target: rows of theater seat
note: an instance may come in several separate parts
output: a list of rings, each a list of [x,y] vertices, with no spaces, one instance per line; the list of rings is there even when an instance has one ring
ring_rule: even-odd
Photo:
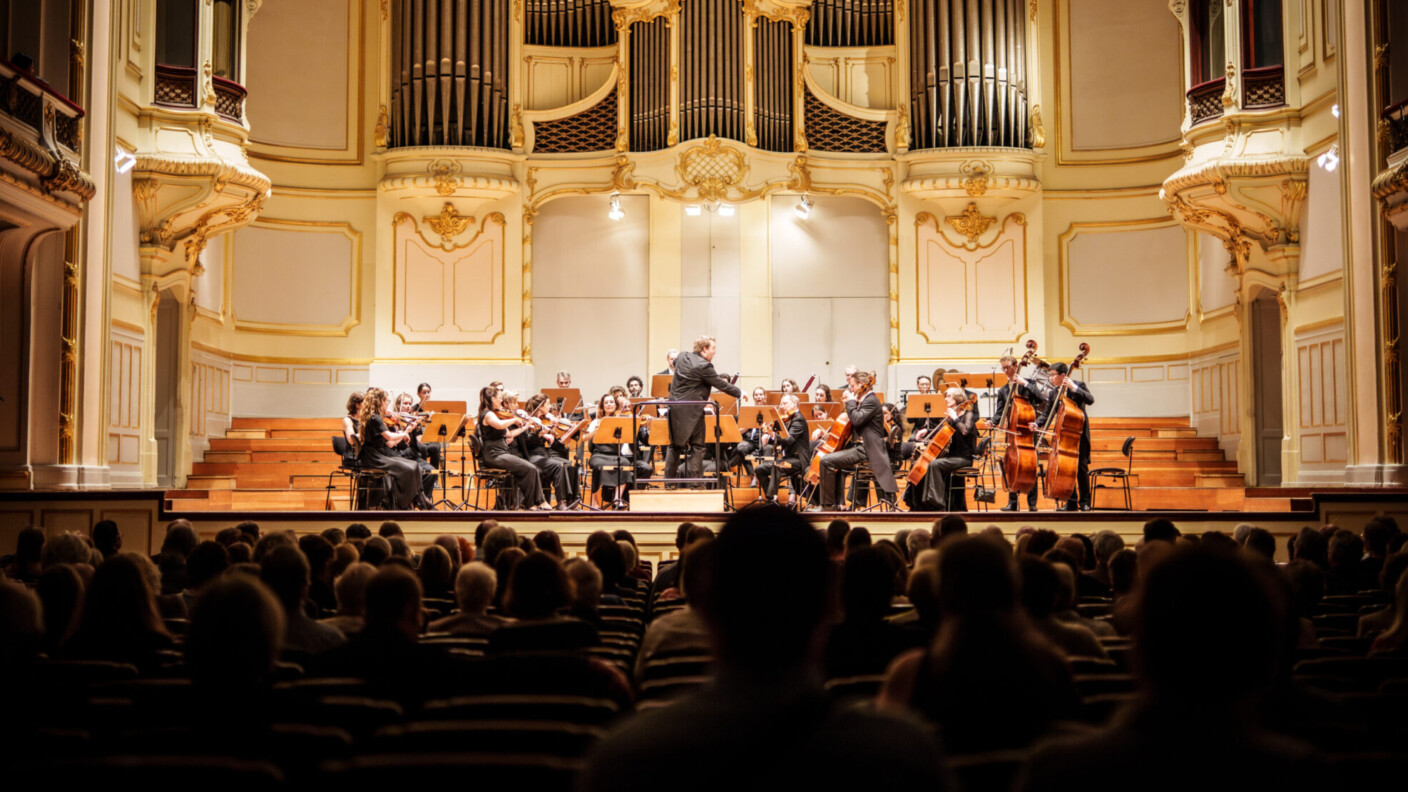
[[[647,713],[687,719],[722,665],[738,666],[739,656],[715,657],[712,648],[723,621],[750,621],[752,642],[765,647],[799,612],[791,545],[758,547],[771,555],[741,614],[722,605],[737,582],[715,571],[720,549],[710,529],[683,524],[676,541],[683,560],[654,567],[638,560],[628,532],[593,534],[578,558],[569,558],[550,530],[529,539],[490,522],[414,553],[393,522],[373,536],[362,525],[299,537],[242,524],[204,542],[178,520],[156,557],[125,552],[101,524],[90,537],[26,532],[2,568],[26,587],[2,585],[4,625],[0,654],[9,703],[1,737],[16,779],[207,781],[263,785],[435,781],[448,771],[465,772],[491,786],[570,789],[605,738]],[[1387,519],[1353,543],[1331,527],[1294,537],[1290,564],[1272,565],[1261,534],[1183,536],[1167,521],[1152,521],[1136,550],[1108,531],[1089,538],[1024,528],[1012,543],[993,528],[969,538],[963,521],[949,517],[927,530],[874,541],[867,530],[836,521],[827,530],[826,630],[812,658],[831,707],[900,712],[928,720],[939,777],[970,789],[1007,789],[1026,771],[1039,780],[1047,737],[1083,737],[1142,710],[1157,685],[1140,583],[1165,558],[1199,553],[1264,579],[1277,626],[1274,664],[1241,669],[1236,635],[1203,613],[1211,651],[1167,647],[1193,679],[1210,656],[1228,663],[1219,673],[1257,687],[1255,727],[1314,746],[1341,781],[1402,772],[1408,690],[1402,541]],[[990,638],[963,637],[963,623],[1002,624],[1029,653],[1004,666],[1001,651],[984,649],[992,667],[964,666],[964,640],[981,649]],[[1058,656],[1061,671],[1037,687],[1021,688],[1034,662]],[[798,520],[765,509],[734,520]],[[1186,588],[1182,600],[1196,616],[1200,588]]]

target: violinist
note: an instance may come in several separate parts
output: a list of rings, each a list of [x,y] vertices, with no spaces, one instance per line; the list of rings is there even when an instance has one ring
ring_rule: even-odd
[[[1042,383],[1021,376],[1018,359],[1008,354],[1000,359],[1001,370],[1008,378],[1009,384],[998,391],[995,409],[995,414],[1000,421],[1005,415],[1010,401],[1014,395],[1023,397],[1029,402],[1039,416],[1044,410],[1048,394]],[[1036,511],[1039,485],[1039,479],[1032,486],[1026,496],[1028,511]],[[1002,507],[1002,511],[1018,511],[1022,493],[1008,492],[1008,505]]]
[[[831,419],[825,408],[819,403],[813,403],[811,413],[810,420],[817,421],[826,421]],[[813,451],[826,435],[826,430],[820,427],[812,432],[810,444]]]
[[[433,493],[437,482],[438,474],[436,466],[431,463],[427,447],[421,443],[420,439],[423,432],[423,426],[418,417],[411,412],[413,399],[410,394],[403,393],[396,398],[396,408],[393,413],[393,418],[398,425],[408,435],[408,442],[398,447],[397,451],[398,455],[415,462],[421,471],[423,482],[423,490],[427,493]]]
[[[808,435],[806,418],[798,408],[798,395],[794,392],[783,395],[779,403],[779,414],[786,422],[787,436],[776,441],[781,450],[782,458],[778,460],[767,459],[758,464],[755,471],[759,484],[764,491],[764,495],[769,503],[776,503],[779,480],[785,476],[789,479],[791,490],[794,496],[801,491],[803,477],[811,461],[811,444]]]
[[[590,455],[587,463],[592,468],[593,488],[601,488],[600,499],[603,505],[615,502],[618,488],[627,487],[634,482],[638,469],[633,460],[632,442],[623,437],[626,442],[610,443],[590,443]],[[619,402],[616,396],[607,393],[598,401],[597,416],[587,428],[586,437],[593,437],[603,421],[621,415]]]
[[[1042,427],[1048,426],[1058,404],[1061,392],[1083,410],[1094,403],[1093,396],[1085,383],[1069,377],[1069,366],[1062,361],[1051,365],[1051,385],[1054,390],[1039,421]],[[1073,492],[1067,503],[1058,506],[1058,510],[1067,511],[1080,510],[1091,511],[1091,494],[1089,478],[1089,463],[1091,451],[1090,424],[1088,418],[1083,425],[1079,447],[1079,458],[1077,480],[1077,492]]]
[[[935,417],[909,418],[908,420],[914,430],[911,439],[915,444],[922,443],[929,434],[943,422],[941,418]],[[916,387],[918,395],[927,395],[933,393],[932,380],[928,375],[920,375],[916,380]]]
[[[494,383],[481,390],[477,422],[484,463],[489,467],[507,470],[514,476],[519,496],[518,502],[526,507],[538,510],[550,509],[543,494],[538,470],[533,464],[509,452],[509,443],[516,440],[518,436],[527,430],[527,423],[504,408],[503,397],[499,387]]]
[[[567,449],[557,438],[554,431],[559,425],[549,411],[550,403],[546,396],[540,393],[530,398],[523,409],[516,413],[530,424],[530,429],[518,438],[528,461],[538,469],[545,496],[550,497],[555,494],[557,503],[556,508],[562,510],[575,500],[572,467],[569,463]]]
[[[559,389],[568,389],[572,387],[572,378],[570,372],[563,370],[557,372],[555,377],[558,390]]]
[[[810,510],[828,510],[835,507],[836,493],[842,471],[854,469],[864,460],[869,462],[876,485],[880,488],[882,500],[893,505],[896,499],[897,487],[886,450],[886,437],[882,404],[873,390],[874,376],[869,372],[859,371],[853,366],[846,369],[847,387],[842,396],[853,437],[858,439],[858,443],[848,448],[827,454],[820,460],[820,502]]]
[[[416,396],[417,401],[411,409],[412,412],[418,413],[423,412],[422,405],[430,399],[432,388],[429,383],[423,382],[417,385]]]
[[[640,377],[633,375],[626,381],[626,389],[627,393],[630,398],[639,398],[643,391],[643,382]]]
[[[422,440],[420,444],[432,467],[441,470],[445,444],[441,442],[426,442]],[[424,413],[422,405],[430,400],[432,388],[429,383],[421,382],[417,387],[417,402],[407,411],[418,414]]]
[[[907,488],[906,499],[913,511],[966,511],[966,495],[960,489],[954,503],[948,503],[949,478],[952,472],[972,464],[976,449],[976,413],[970,408],[968,395],[961,387],[951,387],[944,393],[947,410],[944,418],[954,426],[952,438],[942,454],[929,463],[928,471],[919,486]]]
[[[357,457],[360,444],[360,429],[358,421],[358,417],[365,394],[361,392],[353,392],[348,398],[346,405],[347,414],[343,417],[342,422],[343,435],[348,445],[348,451],[341,460],[343,465],[349,467],[353,465]]]
[[[824,384],[818,384],[813,391],[813,401],[817,403],[828,402],[832,401],[831,389]]]
[[[397,454],[395,448],[410,441],[408,433],[390,428],[391,406],[389,395],[381,388],[371,388],[366,392],[358,414],[358,425],[362,462],[368,467],[386,471],[391,483],[392,502],[395,509],[427,508],[431,503],[423,492],[423,479],[416,463]]]
[[[737,467],[741,464],[750,477],[754,474],[753,456],[761,451],[769,437],[764,428],[754,425],[746,427],[740,426],[741,441],[735,445],[728,457],[727,464],[730,470]],[[752,403],[756,406],[766,405],[766,389],[760,386],[754,388],[751,395]]]

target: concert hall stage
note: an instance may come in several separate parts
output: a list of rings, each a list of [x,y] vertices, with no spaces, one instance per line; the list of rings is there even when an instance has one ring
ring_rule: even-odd
[[[96,521],[109,518],[120,523],[127,549],[158,551],[166,523],[178,518],[189,519],[204,538],[247,519],[259,523],[263,530],[291,529],[300,534],[361,522],[375,531],[383,520],[397,520],[414,546],[424,546],[443,533],[470,534],[480,520],[494,519],[529,535],[548,528],[558,532],[570,552],[580,550],[591,531],[625,529],[632,531],[645,558],[673,552],[676,526],[686,520],[717,528],[729,517],[727,513],[679,512],[381,511],[322,511],[302,509],[231,511],[184,510],[162,490],[114,490],[108,491],[0,492],[0,548],[13,547],[17,532],[29,525],[42,525],[51,533],[68,530],[88,534]],[[1230,534],[1243,521],[1266,528],[1283,540],[1305,526],[1331,522],[1358,532],[1369,517],[1384,511],[1408,523],[1408,490],[1331,488],[1313,490],[1280,489],[1292,508],[1279,511],[1207,511],[1190,509],[1149,511],[1037,512],[968,511],[963,513],[973,531],[994,524],[1010,537],[1026,524],[1065,534],[1115,530],[1132,543],[1140,537],[1145,521],[1166,516],[1187,534],[1219,529]],[[903,528],[929,528],[943,513],[892,512],[811,512],[804,515],[820,529],[837,516],[869,529],[876,538],[890,537]]]

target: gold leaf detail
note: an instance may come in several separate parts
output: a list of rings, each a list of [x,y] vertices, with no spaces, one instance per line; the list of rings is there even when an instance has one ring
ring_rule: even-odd
[[[475,222],[475,217],[460,215],[450,202],[445,202],[439,215],[423,217],[424,222],[441,237],[442,245],[448,247],[454,237],[460,234],[471,224]]]
[[[983,215],[977,208],[976,203],[970,202],[964,212],[958,215],[945,217],[944,221],[965,237],[970,245],[976,245],[979,237],[996,221],[996,217]]]

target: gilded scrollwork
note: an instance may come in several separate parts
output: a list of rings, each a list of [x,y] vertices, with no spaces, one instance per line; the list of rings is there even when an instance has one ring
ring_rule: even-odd
[[[388,144],[389,128],[389,117],[387,105],[383,104],[379,106],[375,128],[374,126],[374,145],[378,148],[386,148]]]
[[[996,217],[983,215],[977,208],[976,203],[970,202],[963,212],[958,215],[944,217],[944,221],[966,239],[965,247],[972,249],[977,247],[978,239],[997,221]]]
[[[459,235],[470,225],[475,222],[475,217],[460,214],[448,200],[443,206],[439,215],[422,217],[423,221],[434,231],[441,236],[441,245],[448,250],[454,237]]]

